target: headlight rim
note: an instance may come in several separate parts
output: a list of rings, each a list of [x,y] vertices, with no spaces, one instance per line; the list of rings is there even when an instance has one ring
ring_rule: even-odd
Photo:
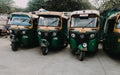
[[[12,34],[13,32],[13,30],[9,30],[9,33]]]
[[[83,43],[82,45],[85,49],[87,47],[87,43]]]
[[[38,35],[41,35],[42,34],[41,31],[38,31]]]
[[[93,33],[91,34],[90,34],[89,38],[90,36],[90,40],[91,38],[95,38],[95,34]]]
[[[75,33],[71,33],[71,37],[74,38],[76,37],[76,34]]]
[[[57,32],[53,32],[52,35],[53,36],[57,36]]]
[[[22,31],[22,34],[26,34],[26,31]]]

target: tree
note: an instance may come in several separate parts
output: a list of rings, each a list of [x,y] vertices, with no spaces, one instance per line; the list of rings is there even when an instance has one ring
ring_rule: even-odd
[[[58,11],[71,11],[76,10],[87,9],[91,9],[91,6],[89,2],[83,2],[83,0],[82,1],[80,0],[50,0],[46,2],[46,6],[47,4],[46,8],[49,10]]]
[[[82,0],[45,0],[47,1],[43,0],[30,0],[28,4],[28,10],[31,11],[35,11],[41,8],[42,8],[53,11],[70,11],[84,9],[91,9],[92,5],[90,4],[88,0],[86,0],[86,2],[83,1],[85,0],[80,1]]]
[[[34,11],[38,10],[43,7],[44,7],[45,3],[44,0],[30,0],[28,3],[28,10],[30,11]]]
[[[12,0],[0,0],[0,13],[9,13],[13,10],[11,10],[13,2]]]
[[[105,11],[103,10],[113,9],[120,6],[120,1],[118,0],[110,0],[108,1],[109,0],[106,1],[101,5],[100,10],[102,10]]]

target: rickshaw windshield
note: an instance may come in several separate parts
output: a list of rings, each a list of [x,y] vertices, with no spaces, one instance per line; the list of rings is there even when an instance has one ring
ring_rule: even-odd
[[[97,27],[97,17],[85,17],[87,18],[81,17],[72,17],[72,20],[71,27],[86,27],[84,28],[93,27]]]
[[[58,26],[59,22],[59,17],[47,16],[40,16],[39,19],[39,25],[42,26]]]
[[[118,20],[118,23],[116,24],[116,28],[120,28],[120,17]]]
[[[31,25],[30,22],[30,18],[27,16],[13,16],[11,21],[10,22],[11,25],[19,25],[30,26]]]

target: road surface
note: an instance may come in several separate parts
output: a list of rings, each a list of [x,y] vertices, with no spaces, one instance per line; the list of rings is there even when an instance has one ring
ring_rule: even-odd
[[[90,56],[86,57],[84,61],[82,61],[82,62],[77,59],[76,56],[72,55],[70,51],[70,48],[68,47],[65,49],[60,51],[54,52],[50,52],[47,56],[43,56],[39,48],[39,47],[27,49],[20,49],[16,52],[13,52],[10,47],[10,42],[9,38],[5,38],[3,37],[1,38],[0,39],[0,75],[120,75],[120,60],[118,59],[114,59],[108,56],[104,51],[100,49],[96,55],[92,56]]]

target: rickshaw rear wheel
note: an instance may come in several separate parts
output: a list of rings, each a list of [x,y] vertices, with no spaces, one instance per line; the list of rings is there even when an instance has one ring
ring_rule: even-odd
[[[18,47],[14,44],[11,45],[12,51],[17,51],[18,49]]]
[[[80,61],[83,61],[85,57],[85,52],[84,51],[80,51],[80,53],[78,57]]]
[[[47,47],[43,47],[41,48],[42,52],[43,55],[47,55],[48,53],[48,48]]]

